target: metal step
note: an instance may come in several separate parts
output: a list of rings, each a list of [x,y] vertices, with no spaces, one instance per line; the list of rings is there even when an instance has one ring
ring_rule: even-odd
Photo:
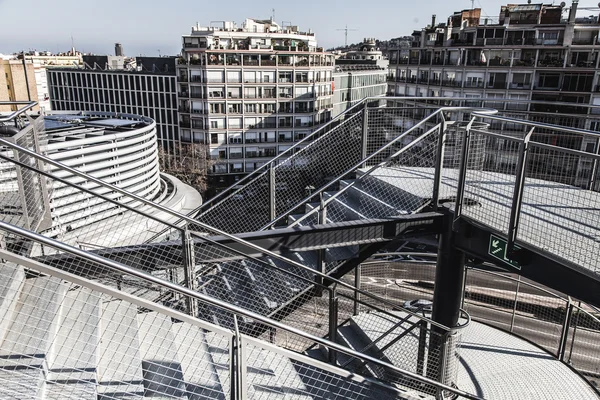
[[[374,174],[362,179],[361,178],[360,189],[373,197],[378,199],[397,209],[409,213],[416,210],[429,200],[425,198],[421,197],[402,189],[400,179],[392,177],[389,179],[397,179],[398,181],[396,185],[387,182],[377,177],[377,171]],[[424,184],[432,185],[428,177],[424,177]],[[385,169],[382,169],[380,173],[385,174]],[[360,170],[358,173],[361,174]]]
[[[178,361],[177,349],[171,329],[172,322],[170,317],[155,312],[141,313],[137,317],[139,328],[138,333],[140,344],[140,354],[142,362],[144,389],[144,397],[186,398],[186,390],[181,363]]]
[[[96,400],[97,364],[99,340],[101,300],[100,296],[84,288],[67,292],[63,304],[63,308],[58,331],[53,347],[52,357],[48,361],[49,372],[47,378],[45,398],[58,400],[69,397],[84,399]]]
[[[21,398],[38,398],[43,394],[45,387],[45,379],[48,369],[47,361],[51,351],[51,346],[57,332],[62,303],[66,289],[59,279],[44,277],[26,279],[19,299],[15,307],[12,321],[0,349],[0,382],[12,382],[11,386],[20,388],[18,393]],[[4,391],[0,385],[0,394]]]
[[[247,276],[255,287],[255,290],[268,301],[277,306],[287,301],[293,294],[298,292],[302,289],[301,282],[297,282],[297,278],[292,277],[288,274],[271,269],[268,265],[261,264],[248,260],[241,260]]]
[[[98,373],[98,400],[119,399],[141,399],[144,394],[142,363],[139,348],[137,313],[137,307],[130,303],[116,300],[104,303],[102,308],[101,325],[101,338],[99,350]]]
[[[335,192],[324,192],[323,195],[324,199],[330,201],[327,205],[327,219],[335,222],[368,219],[366,216],[360,213],[360,208],[359,203],[355,203],[355,200],[348,196],[345,193],[333,199]]]
[[[350,198],[354,200],[355,204],[359,204],[359,210],[361,213],[369,218],[381,218],[403,214],[406,212],[399,210],[367,192],[363,191],[360,187],[360,183],[352,184],[352,181],[340,181],[340,189],[350,186],[346,191],[346,192]]]
[[[210,354],[206,340],[204,331],[199,327],[186,323],[180,323],[172,324],[173,336],[184,377],[187,397],[191,400],[211,399],[220,400],[225,400],[226,396],[217,374],[215,363]]]

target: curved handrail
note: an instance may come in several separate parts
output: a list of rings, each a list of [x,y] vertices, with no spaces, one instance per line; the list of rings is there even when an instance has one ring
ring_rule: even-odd
[[[441,390],[448,391],[472,400],[480,400],[477,396],[412,372],[404,370],[375,358],[314,335],[305,332],[297,328],[291,327],[267,317],[192,290],[187,288],[135,269],[115,261],[109,260],[88,252],[13,225],[0,220],[0,229],[42,244],[55,248],[116,271],[133,276],[185,295],[228,311],[234,314],[243,316],[291,333],[320,344],[331,349],[365,361],[379,365],[387,369],[435,387]]]

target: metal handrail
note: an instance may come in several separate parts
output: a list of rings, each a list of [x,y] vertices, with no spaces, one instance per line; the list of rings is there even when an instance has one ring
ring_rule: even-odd
[[[191,316],[175,309],[134,295],[73,274],[22,256],[0,249],[0,256],[5,260],[63,280],[67,282],[71,282],[81,287],[85,287],[138,306],[139,307],[169,316],[175,320],[187,323],[228,338],[232,338],[234,334],[231,330]],[[358,376],[351,372],[310,357],[306,355],[289,350],[259,339],[240,333],[240,337],[246,342],[263,349],[277,353],[294,360],[350,379],[356,378],[360,381],[367,381],[396,392],[406,394],[401,389],[373,378]]]
[[[373,299],[385,304],[391,305],[387,300],[368,292],[363,291],[347,283],[335,278],[331,277],[327,274],[304,265],[247,241],[208,225],[195,220],[186,215],[177,212],[113,185],[54,160],[17,145],[0,137],[0,143],[23,153],[61,169],[110,189],[141,202],[146,205],[153,207],[172,215],[181,217],[181,219],[189,223],[200,226],[217,234],[225,237],[263,254],[281,261],[287,264],[307,271],[329,281],[351,290],[354,292]],[[224,247],[237,254],[253,260],[265,265],[265,262],[246,255],[239,250],[233,249],[213,241],[205,236],[193,232],[189,232],[194,236],[209,243]],[[426,320],[430,323],[446,331],[451,331],[451,328],[447,327],[432,320],[422,317],[408,310],[405,310],[415,316]],[[140,210],[136,210],[136,212],[150,219],[156,220],[156,218]],[[267,267],[272,266],[266,262]],[[183,228],[179,227],[176,229],[180,230]]]
[[[26,105],[8,115],[4,116],[0,115],[0,122],[7,122],[13,119],[29,110],[37,105],[39,103],[36,101],[0,101],[0,105],[15,105],[24,104]]]
[[[13,225],[0,220],[0,229],[10,232],[41,244],[49,246],[111,269],[145,280],[184,295],[218,307],[234,314],[243,316],[291,333],[320,344],[338,352],[373,363],[408,377],[433,386],[441,390],[448,391],[472,400],[480,400],[480,397],[400,368],[325,339],[310,334],[298,329],[245,309],[194,291],[178,284],[163,280],[155,276],[114,261],[106,259],[88,252]]]
[[[344,177],[361,166],[397,143],[414,131],[420,128],[428,122],[431,118],[449,111],[466,111],[479,109],[483,116],[487,113],[494,114],[498,110],[491,109],[467,107],[440,107],[435,111],[424,119],[393,140],[389,142],[378,150],[356,164],[349,168],[315,192],[303,199],[263,227],[260,230],[268,229],[285,217],[288,213],[306,203],[318,193],[324,191],[338,182]],[[364,175],[369,175],[387,161],[399,155],[422,140],[433,130],[439,128],[440,124],[434,127],[420,136],[409,144],[398,151],[379,164],[370,168]],[[332,202],[336,198],[350,188],[353,184],[340,190],[329,199],[325,200],[325,204]],[[317,211],[316,207],[291,225],[291,227]]]

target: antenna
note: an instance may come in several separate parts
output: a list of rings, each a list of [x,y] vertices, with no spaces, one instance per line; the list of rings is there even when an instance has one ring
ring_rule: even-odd
[[[271,20],[274,21],[275,21],[275,10],[276,9],[272,8],[272,15]]]
[[[347,47],[348,46],[347,41],[348,35],[348,31],[356,31],[359,29],[349,29],[346,24],[345,28],[337,29],[337,31],[344,31],[345,33],[345,47]]]
[[[474,1],[476,0],[471,0],[471,10],[475,9],[474,8]]]

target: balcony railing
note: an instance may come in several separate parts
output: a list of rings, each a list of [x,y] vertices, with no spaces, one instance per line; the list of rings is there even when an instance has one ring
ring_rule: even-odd
[[[564,60],[562,59],[550,59],[546,60],[538,60],[538,67],[551,67],[562,68],[564,65]]]

